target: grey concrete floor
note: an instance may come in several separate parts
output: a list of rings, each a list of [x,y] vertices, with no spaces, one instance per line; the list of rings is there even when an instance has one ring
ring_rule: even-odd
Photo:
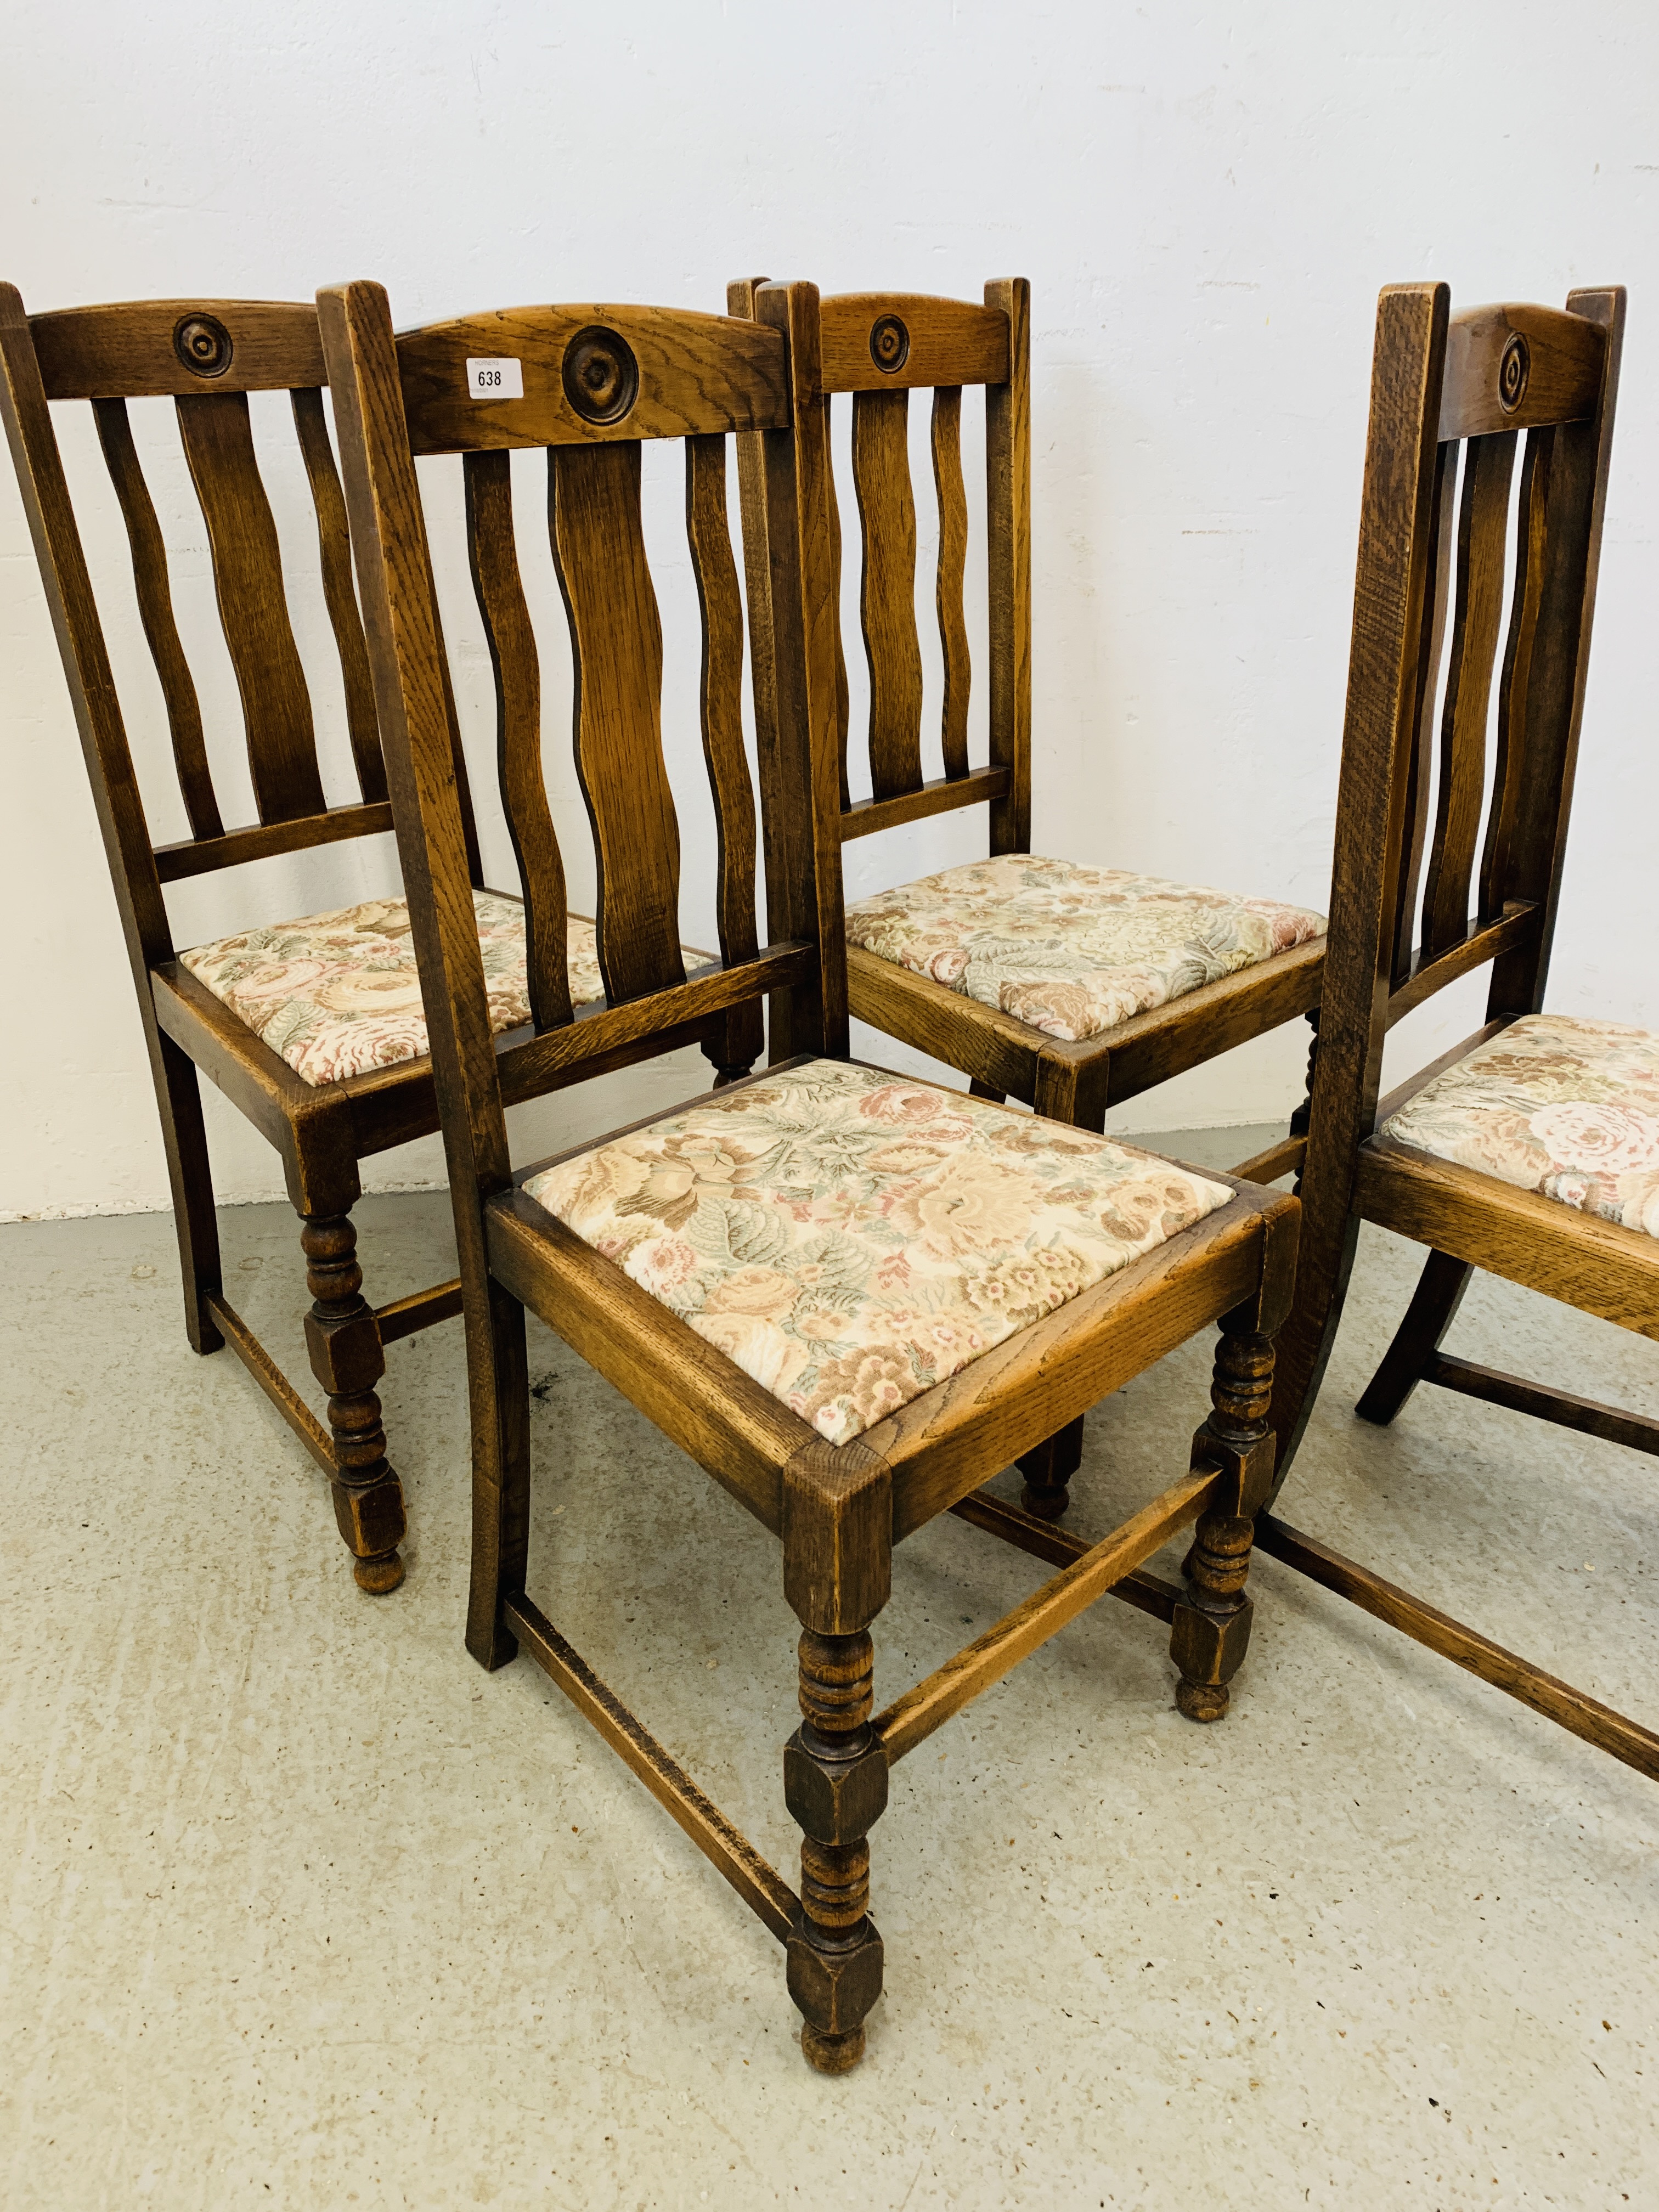
[[[899,1769],[873,1852],[889,1980],[860,2070],[828,2082],[802,2063],[777,1947],[529,1662],[486,1679],[461,1650],[467,1522],[463,1352],[453,1325],[393,1348],[384,1402],[413,1526],[405,1587],[379,1601],[355,1590],[316,1471],[228,1354],[198,1360],[183,1339],[169,1218],[144,1215],[0,1229],[4,1431],[12,1468],[3,1528],[0,2194],[14,2208],[653,2207],[1607,2206],[1659,2204],[1658,1790],[1279,1567],[1258,1560],[1256,1635],[1226,1723],[1205,1731],[1179,1718],[1158,1624],[1104,1601]],[[1357,1425],[1349,1409],[1409,1293],[1415,1254],[1371,1234],[1315,1431],[1283,1502],[1287,1515],[1627,1711],[1658,1713],[1659,1469],[1635,1455],[1425,1389],[1388,1432]],[[548,1334],[534,1329],[535,1592],[546,1610],[779,1865],[793,1869],[778,1749],[793,1723],[793,1635],[772,1541]],[[1033,1588],[1045,1571],[951,1521],[906,1545],[878,1637],[878,1695],[887,1698]],[[1481,1282],[1455,1329],[1459,1350],[1656,1412],[1655,1347],[1503,1285]],[[1204,1409],[1209,1348],[1195,1343],[1093,1413],[1073,1522],[1102,1529],[1169,1480]],[[232,1297],[302,1371],[295,1224],[283,1207],[247,1207],[224,1217]],[[449,1273],[447,1200],[424,1194],[365,1201],[362,1244],[377,1299]]]

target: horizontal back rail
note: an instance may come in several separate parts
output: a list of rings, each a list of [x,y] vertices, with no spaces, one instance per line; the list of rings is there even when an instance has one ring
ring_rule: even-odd
[[[390,832],[394,825],[389,800],[332,807],[320,813],[228,830],[217,836],[184,840],[154,848],[153,860],[160,881],[165,884],[301,849]]]
[[[779,336],[755,323],[688,311],[595,305],[499,310],[402,334],[397,344],[410,445],[417,455],[514,447],[562,447],[786,427],[789,419],[787,369]]]
[[[1542,909],[1534,902],[1513,902],[1497,921],[1473,927],[1462,939],[1436,955],[1420,950],[1411,963],[1407,976],[1390,991],[1387,1005],[1387,1024],[1391,1027],[1449,984],[1509,951],[1534,944],[1540,933]]]
[[[614,1006],[597,1002],[577,1010],[574,1021],[526,1041],[500,1054],[502,1087],[518,1096],[531,1095],[542,1080],[556,1072],[600,1058],[615,1048],[665,1029],[732,1010],[779,991],[809,981],[814,953],[809,945],[763,945],[751,960],[693,970],[684,981]]]
[[[1605,333],[1596,324],[1574,313],[1528,304],[1503,304],[1466,310],[1449,319],[1437,435],[1443,442],[1586,419],[1595,412],[1601,400],[1606,352]]]
[[[843,842],[966,805],[981,803],[995,804],[1007,797],[1012,777],[1006,767],[988,767],[968,771],[961,776],[931,780],[914,789],[889,799],[874,798],[854,803],[843,810],[840,825]]]
[[[305,303],[177,300],[90,306],[33,315],[30,328],[47,398],[53,400],[106,397],[135,398],[317,387],[326,382],[315,308]]]
[[[1006,315],[996,307],[924,295],[869,293],[826,296],[820,308],[820,389],[828,393],[1003,383],[1009,376],[1009,332]]]

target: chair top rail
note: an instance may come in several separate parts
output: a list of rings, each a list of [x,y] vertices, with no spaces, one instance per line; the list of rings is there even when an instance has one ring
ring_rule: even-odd
[[[893,389],[1005,384],[1010,377],[1009,318],[997,307],[920,294],[871,292],[827,296],[820,301],[820,389],[826,392],[876,392]]]
[[[177,299],[89,306],[36,313],[27,320],[47,399],[164,397],[317,387],[327,383],[315,307],[311,303]]]
[[[781,334],[756,322],[685,310],[596,304],[530,306],[486,312],[402,333],[396,342],[410,446],[416,455],[568,446],[787,428],[790,418],[787,358]]]
[[[1505,303],[1473,307],[1449,319],[1437,435],[1441,442],[1587,419],[1596,412],[1601,392],[1607,335],[1602,326],[1578,314],[1529,303]]]

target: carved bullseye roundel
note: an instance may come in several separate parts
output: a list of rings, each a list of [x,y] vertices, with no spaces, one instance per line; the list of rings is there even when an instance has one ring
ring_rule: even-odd
[[[573,410],[586,422],[608,425],[623,419],[634,405],[639,389],[639,366],[632,349],[618,333],[602,325],[588,325],[578,331],[568,343],[562,359],[562,380],[565,396]]]
[[[1498,393],[1500,404],[1506,412],[1512,413],[1519,407],[1525,395],[1529,374],[1529,350],[1526,338],[1518,331],[1510,336],[1501,356],[1498,373]]]
[[[884,373],[893,374],[902,368],[908,358],[910,341],[907,326],[899,317],[889,314],[878,319],[871,331],[870,350],[874,365]]]
[[[199,313],[183,317],[176,326],[173,337],[174,350],[180,362],[193,374],[207,379],[222,375],[231,363],[234,348],[229,332],[216,317]]]

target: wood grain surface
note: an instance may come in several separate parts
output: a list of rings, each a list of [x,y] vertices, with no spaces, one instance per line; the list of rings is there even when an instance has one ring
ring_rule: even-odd
[[[416,454],[502,447],[567,446],[781,427],[788,421],[787,380],[781,343],[775,333],[743,319],[652,307],[595,304],[501,309],[402,334],[397,343],[410,440]],[[638,395],[626,414],[610,422],[585,420],[571,405],[562,382],[567,349],[578,334],[594,326],[613,333],[629,349],[638,366]],[[523,399],[479,401],[470,397],[465,363],[469,358],[513,359],[521,366]]]

